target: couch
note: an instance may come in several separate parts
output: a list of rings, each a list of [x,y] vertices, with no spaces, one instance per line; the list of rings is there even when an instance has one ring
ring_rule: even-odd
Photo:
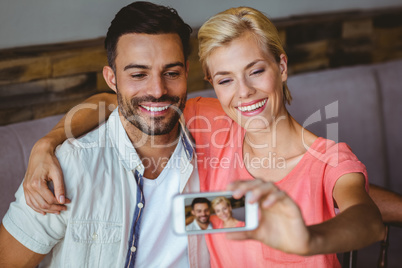
[[[402,174],[402,165],[398,160],[398,156],[402,149],[402,140],[399,135],[402,131],[402,104],[402,59],[373,65],[364,65],[334,69],[291,75],[288,80],[288,85],[293,97],[293,102],[288,108],[291,115],[301,124],[318,135],[348,143],[354,152],[367,167],[370,182],[390,189],[402,194],[402,181],[399,174]],[[0,218],[2,218],[7,210],[10,202],[14,200],[14,194],[24,176],[28,161],[29,154],[34,142],[50,130],[63,115],[58,115],[36,120],[13,124],[0,127],[0,168],[1,172],[0,187]],[[392,229],[391,234],[389,252],[389,267],[400,267],[402,247],[402,229]],[[359,251],[358,260],[358,267],[375,267],[379,249],[379,243]],[[216,97],[212,89],[190,93],[188,98],[200,96]]]

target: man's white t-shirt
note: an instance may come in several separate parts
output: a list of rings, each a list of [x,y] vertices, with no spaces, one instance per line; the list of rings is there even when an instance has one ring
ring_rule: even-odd
[[[198,224],[196,220],[194,218],[193,222],[187,225],[186,228],[187,231],[195,231],[202,230],[200,226]],[[207,228],[208,229],[213,229],[211,223],[210,223]]]
[[[141,224],[141,230],[139,238],[139,243],[136,262],[136,267],[189,267],[187,247],[188,243],[187,236],[181,236],[174,233],[172,223],[172,212],[171,214],[173,196],[179,193],[180,164],[183,164],[180,159],[184,149],[181,139],[166,166],[161,173],[156,179],[152,180],[144,178],[143,192],[145,199],[145,204]]]

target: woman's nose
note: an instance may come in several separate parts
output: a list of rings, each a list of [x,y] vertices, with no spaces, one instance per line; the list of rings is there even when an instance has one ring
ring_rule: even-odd
[[[255,91],[254,87],[251,86],[247,80],[241,80],[239,83],[238,93],[240,98],[242,98],[246,99],[247,98],[255,92]]]

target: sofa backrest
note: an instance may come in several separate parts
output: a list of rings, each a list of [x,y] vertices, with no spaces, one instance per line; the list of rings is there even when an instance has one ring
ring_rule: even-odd
[[[374,66],[376,73],[376,77],[381,89],[381,93],[380,97],[383,111],[382,115],[384,122],[383,129],[385,130],[386,158],[388,165],[388,171],[389,179],[388,188],[402,194],[402,165],[400,155],[402,151],[402,71],[402,60],[398,60],[379,64]]]
[[[341,142],[346,142],[357,156],[367,167],[370,182],[386,187],[385,179],[387,172],[387,168],[385,160],[386,153],[384,147],[384,135],[382,128],[381,106],[379,100],[380,91],[372,68],[364,66],[353,67],[329,70],[292,76],[288,80],[288,85],[293,97],[292,103],[288,108],[291,115],[302,125],[317,135]]]
[[[18,123],[0,127],[0,172],[0,219],[2,219],[12,201],[15,200],[14,195],[22,181],[27,167],[30,152],[35,142],[46,134],[60,119],[63,115],[57,115],[41,119]]]

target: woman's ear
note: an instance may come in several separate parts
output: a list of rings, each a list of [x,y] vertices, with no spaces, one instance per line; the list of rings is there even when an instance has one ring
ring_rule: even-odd
[[[210,83],[211,85],[212,87],[213,85],[212,80],[210,76],[209,75],[205,75],[204,78],[204,80]]]
[[[115,72],[113,70],[110,66],[104,66],[103,69],[103,76],[107,84],[111,89],[117,93],[116,80]]]
[[[286,55],[282,54],[280,56],[280,60],[279,65],[282,79],[282,83],[283,82],[287,81],[288,74],[287,63],[287,59]]]

